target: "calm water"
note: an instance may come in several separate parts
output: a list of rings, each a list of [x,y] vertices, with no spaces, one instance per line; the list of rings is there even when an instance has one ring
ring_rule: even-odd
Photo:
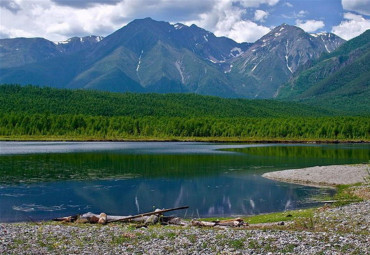
[[[370,158],[370,144],[318,145],[252,145],[248,144],[226,145],[227,144],[144,142],[131,143],[51,142],[0,142],[0,222],[38,220],[89,212],[125,215],[141,213],[151,211],[155,208],[166,208],[189,205],[191,209],[177,212],[178,216],[189,217],[224,216],[254,214],[311,206],[314,202],[311,197],[323,193],[333,193],[332,190],[315,188],[277,182],[262,178],[261,174],[270,171],[311,166],[368,162]]]

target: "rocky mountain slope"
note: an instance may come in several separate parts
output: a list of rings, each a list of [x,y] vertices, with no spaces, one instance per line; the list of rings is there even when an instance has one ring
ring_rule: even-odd
[[[277,27],[257,41],[245,52],[232,61],[232,69],[230,74],[235,83],[240,80],[244,83],[237,89],[242,89],[239,93],[251,98],[270,98],[275,96],[279,87],[290,79],[299,69],[304,67],[314,60],[320,57],[321,54],[331,52],[345,41],[334,34],[328,34],[312,35],[305,32],[300,28],[284,24]]]
[[[324,55],[310,68],[302,72],[288,83],[281,87],[278,94],[278,98],[284,99],[304,101],[313,104],[318,104],[328,106],[331,108],[349,109],[356,105],[356,111],[361,112],[368,112],[369,108],[370,88],[370,30],[367,30],[365,33],[345,43],[336,50],[328,54]]]

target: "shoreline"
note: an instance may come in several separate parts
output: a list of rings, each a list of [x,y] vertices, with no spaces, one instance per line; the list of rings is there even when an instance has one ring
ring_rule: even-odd
[[[366,180],[364,179],[369,177],[370,164],[357,164],[355,165],[340,165],[322,166],[308,167],[310,168],[293,169],[264,173],[262,177],[273,180],[278,181],[284,182],[304,185],[308,186],[323,187],[335,187],[338,185],[351,185],[359,183],[362,183]]]
[[[38,137],[35,138],[29,137],[16,138],[0,137],[0,142],[198,142],[221,143],[253,143],[264,144],[262,143],[271,144],[275,143],[280,144],[284,143],[291,144],[357,144],[370,144],[370,140],[348,140],[326,139],[306,139],[286,139],[288,140],[280,139],[250,139],[232,138],[224,137],[226,138],[206,137],[195,137],[173,138],[147,138],[149,137],[139,138],[116,139],[110,138],[111,139],[87,138],[69,137],[65,138],[55,137],[42,138]]]

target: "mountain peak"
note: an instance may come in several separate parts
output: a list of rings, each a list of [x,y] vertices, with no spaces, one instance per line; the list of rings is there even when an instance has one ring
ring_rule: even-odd
[[[140,19],[136,19],[126,25],[126,26],[135,25],[159,25],[164,24],[169,25],[169,22],[163,21],[158,21],[153,19],[149,17],[145,17],[147,18]]]
[[[280,25],[274,28],[274,29],[269,32],[271,33],[280,32],[284,31],[283,30],[292,32],[293,31],[304,33],[305,33],[304,30],[298,27],[293,25],[289,25],[285,23],[284,23]],[[268,32],[267,36],[269,34]]]

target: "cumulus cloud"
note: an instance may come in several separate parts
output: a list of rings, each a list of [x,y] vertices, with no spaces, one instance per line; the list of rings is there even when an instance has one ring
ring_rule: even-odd
[[[361,34],[367,30],[368,29],[370,29],[370,20],[366,19],[362,16],[351,13],[345,13],[343,18],[347,19],[343,21],[338,25],[333,27],[332,30],[333,33],[347,40],[351,39]]]
[[[258,25],[251,21],[247,20],[245,21],[241,21],[237,22],[232,26],[230,31],[226,33],[226,36],[240,43],[243,42],[253,42],[259,39],[264,35],[270,32],[270,28],[263,26]]]
[[[254,16],[254,20],[257,21],[264,22],[267,17],[268,17],[269,13],[265,11],[261,10],[256,10]]]
[[[310,20],[304,21],[300,20],[296,20],[296,26],[297,26],[301,28],[305,31],[309,33],[317,31],[319,29],[323,28],[325,25],[323,21],[315,20]]]
[[[343,9],[356,12],[360,14],[367,15],[369,16],[370,14],[370,0],[342,0],[342,3]]]
[[[92,34],[105,36],[125,25],[132,20],[138,18],[152,17],[157,20],[176,21],[176,22],[193,18],[198,18],[200,13],[204,12],[212,8],[214,0],[205,0],[200,2],[196,0],[183,1],[177,0],[168,1],[164,0],[115,0],[111,1],[107,0],[29,0],[0,0],[1,18],[1,25],[6,28],[1,32],[0,37],[18,37],[22,36],[33,37],[43,37],[55,41],[61,41],[73,36],[83,36]],[[82,8],[85,4],[87,8]]]
[[[55,41],[61,41],[73,36],[82,36],[94,34],[106,36],[134,19],[149,17],[159,20],[189,24],[193,23],[210,31],[219,36],[229,36],[238,41],[247,41],[251,42],[256,40],[271,29],[257,24],[251,20],[246,19],[249,8],[258,8],[254,21],[263,22],[269,13],[261,7],[271,7],[277,4],[280,0],[190,0],[186,1],[180,0],[65,0],[0,0],[1,16],[1,24],[4,28],[1,32],[0,37],[17,37],[21,36],[34,37],[43,37]]]
[[[270,28],[257,24],[251,20],[245,19],[247,10],[246,7],[258,7],[265,4],[271,6],[279,2],[278,0],[251,0],[240,1],[232,0],[216,0],[211,10],[203,13],[195,20],[187,22],[187,24],[194,23],[210,31],[214,32],[216,36],[226,36],[238,42],[253,42],[257,40],[265,34],[270,31]]]
[[[12,38],[21,36],[28,37],[43,37],[55,41],[65,40],[66,38],[74,36],[83,36],[93,34],[102,27],[108,27],[107,33],[112,32],[114,28],[118,28],[117,24],[112,23],[111,17],[119,15],[120,10],[115,9],[115,6],[109,5],[97,6],[86,9],[76,9],[66,6],[58,6],[48,0],[41,1],[17,0],[22,9],[16,13],[4,8],[1,9],[1,23],[7,30],[3,33]]]

